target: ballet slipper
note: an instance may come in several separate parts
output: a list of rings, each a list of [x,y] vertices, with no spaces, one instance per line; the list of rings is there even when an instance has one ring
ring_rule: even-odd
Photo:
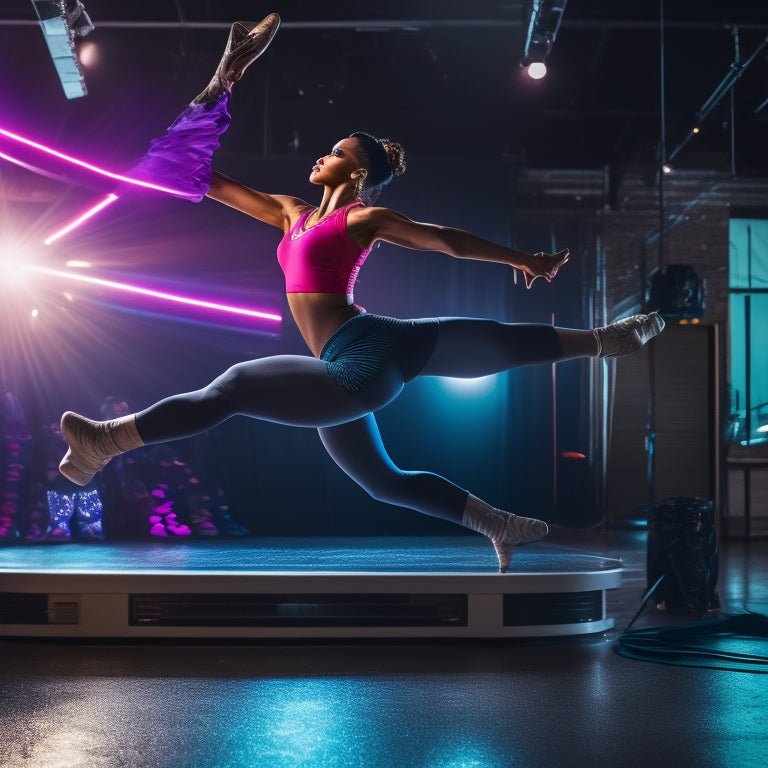
[[[463,525],[488,537],[494,546],[499,562],[499,572],[506,573],[509,569],[514,547],[518,545],[532,542],[540,539],[548,533],[548,527],[545,522],[532,518],[521,517],[505,511],[494,508],[470,494],[467,500],[462,521]]]
[[[225,92],[231,93],[232,85],[239,80],[249,65],[265,51],[279,28],[280,18],[278,14],[272,13],[255,25],[236,22],[232,25],[224,53],[209,84],[191,103],[198,104],[215,102]]]
[[[665,326],[665,322],[659,313],[655,312],[647,315],[643,314],[633,316],[623,319],[604,327],[594,329],[593,333],[597,343],[598,352],[597,357],[617,357],[637,352],[651,339],[661,333]]]
[[[61,431],[68,444],[68,449],[59,466],[60,472],[71,481],[82,486],[86,485],[113,457],[144,445],[138,433],[135,422],[135,413],[111,421],[97,422],[71,412],[65,412],[61,420]]]

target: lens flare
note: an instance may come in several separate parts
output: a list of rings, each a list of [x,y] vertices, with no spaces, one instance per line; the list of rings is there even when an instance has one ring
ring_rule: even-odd
[[[148,287],[38,266],[27,266],[26,270],[66,279],[73,280],[133,294],[186,305],[202,309],[233,314],[269,322],[279,323],[283,320],[280,314],[268,311],[246,307],[230,305],[205,299],[179,295],[163,291],[158,291]],[[54,157],[95,174],[100,175],[121,183],[133,185],[189,199],[190,194],[149,182],[135,179],[100,168],[83,160],[71,156],[0,127],[0,138],[5,138],[38,152]],[[58,231],[45,239],[44,243],[48,245],[77,227],[119,199],[118,195],[112,192]],[[0,158],[35,171],[39,170],[18,157],[0,151]],[[3,271],[8,273],[10,264],[4,264]]]
[[[77,274],[44,267],[29,267],[30,270],[47,275],[68,279],[117,290],[209,310],[225,312],[271,322],[281,322],[283,317],[279,314],[252,308],[228,305],[199,298],[178,295],[132,284],[109,280],[82,274]]]
[[[89,209],[64,227],[44,240],[44,245],[49,245],[57,239],[71,231],[118,199],[118,196],[113,193],[109,193],[104,199],[94,206]]]
[[[14,133],[0,127],[0,135],[35,150],[49,155],[84,169],[95,174],[100,175],[118,182],[129,184],[170,194],[178,197],[187,198],[193,196],[188,193],[159,185],[150,182],[132,178],[103,169],[81,159],[76,158]],[[11,159],[8,155],[4,155],[5,159]]]

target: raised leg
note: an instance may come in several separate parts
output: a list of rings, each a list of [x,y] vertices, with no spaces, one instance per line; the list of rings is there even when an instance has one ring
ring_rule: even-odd
[[[486,319],[464,318],[441,318],[435,344],[430,358],[421,371],[421,375],[460,377],[472,378],[501,372],[520,366],[555,362],[564,359],[564,352],[557,330],[551,326],[540,324],[510,324]]]
[[[148,150],[134,165],[129,173],[133,178],[159,184],[192,201],[199,203],[209,191],[212,177],[212,155],[220,146],[220,137],[227,129],[231,120],[228,103],[233,84],[241,78],[246,68],[267,48],[278,28],[281,19],[275,14],[270,14],[259,24],[254,26],[237,23],[233,25],[224,55],[210,83],[175,120],[163,135],[153,139]]]
[[[649,315],[637,315],[594,330],[565,329],[541,324],[513,324],[484,319],[462,318],[441,318],[435,344],[431,356],[421,370],[421,375],[429,375],[473,378],[509,370],[516,367],[535,364],[547,364],[575,358],[619,356],[634,353],[663,330],[664,322],[660,315],[653,313]]]
[[[248,66],[266,50],[277,31],[280,23],[280,17],[274,13],[269,15],[257,24],[245,24],[237,21],[232,25],[224,53],[209,85],[193,100],[191,104],[210,103],[215,102],[223,92],[231,92],[233,84],[241,78]]]
[[[655,312],[647,315],[636,315],[619,320],[607,326],[595,329],[593,333],[597,343],[599,357],[618,357],[637,352],[649,341],[660,333],[665,328],[665,322],[659,313]]]

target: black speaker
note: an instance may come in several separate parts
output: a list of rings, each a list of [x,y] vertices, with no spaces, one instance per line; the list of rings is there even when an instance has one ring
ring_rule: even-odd
[[[649,589],[663,576],[652,596],[657,604],[671,611],[700,613],[720,605],[715,589],[718,577],[718,567],[717,538],[713,502],[697,498],[679,497],[665,500],[648,506],[647,579]]]
[[[689,320],[702,320],[705,309],[705,285],[690,265],[669,264],[663,272],[658,268],[650,275],[644,310],[645,312],[658,311],[667,319]]]

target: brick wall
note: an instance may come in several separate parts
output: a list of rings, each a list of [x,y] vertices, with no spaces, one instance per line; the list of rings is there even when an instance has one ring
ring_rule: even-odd
[[[768,218],[768,180],[735,178],[729,175],[704,172],[681,172],[664,180],[664,215],[666,224],[660,259],[659,238],[659,184],[646,173],[624,173],[614,177],[605,172],[527,172],[518,179],[518,203],[528,208],[526,215],[542,215],[546,208],[554,219],[579,218],[595,220],[595,242],[581,246],[594,252],[596,296],[596,323],[639,311],[645,300],[649,276],[660,264],[688,264],[705,283],[703,325],[720,325],[718,356],[714,366],[721,383],[720,397],[712,399],[721,410],[712,417],[717,420],[715,442],[720,445],[720,426],[727,418],[729,220],[732,215]],[[762,471],[768,458],[767,446],[744,447],[728,444],[715,462],[717,496],[723,534],[738,536],[752,518],[751,535],[765,535],[764,486],[755,480],[748,490],[743,482],[728,482],[744,462],[758,462]],[[724,472],[726,460],[730,471]],[[612,510],[605,510],[609,520]]]
[[[663,237],[662,264],[689,264],[699,277],[706,282],[704,322],[726,324],[728,312],[728,231],[730,210],[728,205],[702,203],[689,209]],[[601,234],[606,270],[606,302],[611,320],[611,311],[633,303],[633,297],[637,297],[637,307],[641,304],[648,276],[659,264],[659,210],[630,210],[601,211]]]

